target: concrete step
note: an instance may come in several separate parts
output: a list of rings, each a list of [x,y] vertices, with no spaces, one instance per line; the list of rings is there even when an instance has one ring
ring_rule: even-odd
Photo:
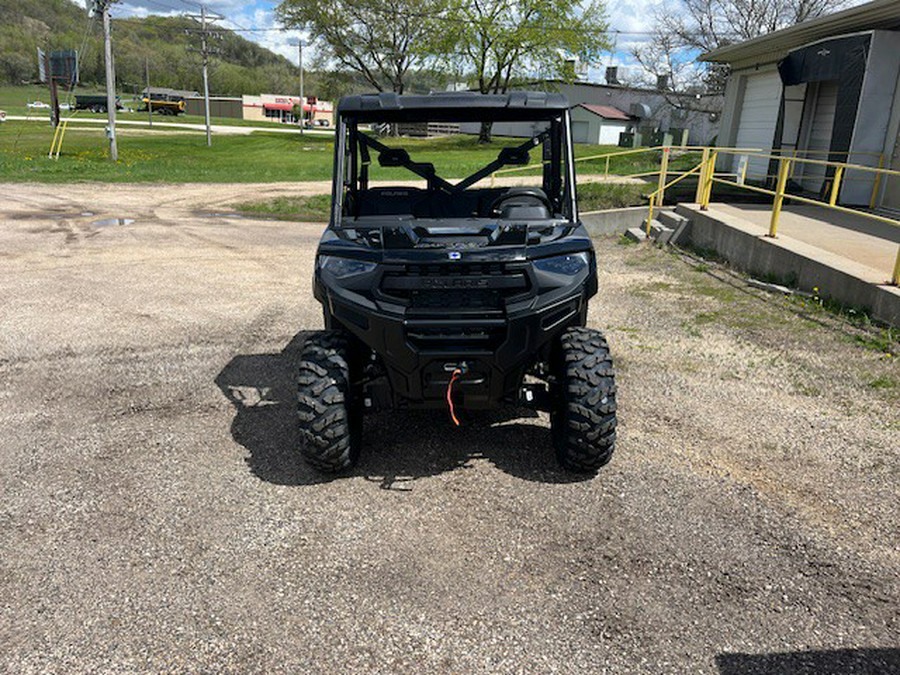
[[[657,244],[667,244],[675,230],[671,228],[667,227],[657,220],[650,221],[650,238],[654,240]],[[644,226],[646,229],[646,220]]]
[[[688,219],[674,212],[668,211],[660,211],[657,216],[657,220],[664,225],[674,230],[676,230]]]
[[[647,238],[645,232],[643,228],[632,227],[627,229],[624,234],[625,237],[634,241],[639,242],[644,242]]]
[[[659,218],[660,222],[674,230],[668,240],[669,243],[674,244],[682,243],[688,240],[690,236],[690,232],[691,220],[685,216],[672,212],[665,212],[660,214]]]

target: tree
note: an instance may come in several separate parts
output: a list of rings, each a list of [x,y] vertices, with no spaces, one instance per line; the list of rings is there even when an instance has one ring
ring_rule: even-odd
[[[481,94],[506,93],[514,80],[534,73],[570,81],[576,76],[571,61],[576,60],[586,64],[595,62],[608,47],[604,5],[598,0],[591,0],[586,3],[575,0],[449,0],[445,12],[440,18],[441,28],[438,39],[430,42],[430,50],[460,64],[460,70],[472,73]],[[491,138],[491,125],[483,124],[479,142],[489,142]]]
[[[655,23],[657,27],[648,43],[632,50],[632,54],[645,71],[655,76],[665,76],[671,89],[681,91],[701,81],[706,91],[722,92],[728,72],[724,66],[716,64],[701,67],[696,64],[697,52],[705,53],[738,42],[747,40],[820,16],[837,11],[851,4],[857,0],[681,0],[680,3],[670,4],[656,14]]]
[[[283,0],[275,10],[280,22],[286,27],[306,30],[327,59],[339,66],[358,73],[377,91],[391,91],[402,94],[406,88],[410,70],[420,67],[430,56],[421,48],[427,43],[435,28],[432,17],[438,16],[443,8],[442,0]]]

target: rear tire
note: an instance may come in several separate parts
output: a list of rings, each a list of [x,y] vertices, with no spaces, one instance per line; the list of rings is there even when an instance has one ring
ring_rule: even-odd
[[[349,338],[343,331],[321,331],[313,334],[307,339],[302,350],[298,370],[298,412],[300,443],[299,449],[308,464],[316,470],[327,473],[335,473],[351,467],[358,459],[361,440],[361,412],[351,388]]]
[[[616,414],[616,390],[614,369],[607,342],[601,332],[587,328],[571,328],[562,334],[557,345],[553,366],[553,373],[557,382],[557,396],[551,415],[551,428],[557,459],[564,468],[578,472],[595,472],[609,461],[615,448],[617,419]]]

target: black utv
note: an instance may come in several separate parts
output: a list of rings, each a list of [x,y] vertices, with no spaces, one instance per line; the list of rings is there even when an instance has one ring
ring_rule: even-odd
[[[456,425],[464,411],[520,405],[549,412],[555,452],[564,468],[591,473],[609,461],[617,435],[614,371],[606,340],[599,331],[585,327],[589,300],[597,291],[596,260],[590,237],[578,218],[570,115],[566,98],[557,94],[516,92],[507,95],[453,94],[410,95],[380,94],[343,97],[337,110],[331,220],[320,242],[315,265],[314,295],[324,308],[325,330],[308,337],[300,357],[298,387],[301,450],[309,465],[333,473],[351,466],[360,454],[363,413],[394,408],[445,408]],[[408,136],[436,133],[478,133],[483,123],[492,124],[497,158],[461,179],[450,180],[441,168],[451,153],[417,156]],[[505,167],[530,165],[534,167],[493,182],[491,174]],[[460,174],[459,159],[449,170]]]

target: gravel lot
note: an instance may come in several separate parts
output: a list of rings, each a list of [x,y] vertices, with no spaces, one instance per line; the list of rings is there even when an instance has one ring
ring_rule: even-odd
[[[297,191],[297,186],[0,186],[0,639],[0,668],[8,672],[167,671],[416,672],[883,673],[900,671],[900,507],[900,363],[860,344],[868,336],[824,314],[748,288],[735,276],[653,248],[600,240],[601,289],[590,322],[607,330],[619,371],[621,441],[611,464],[592,480],[566,475],[554,467],[546,417],[489,416],[457,431],[441,413],[380,415],[366,421],[364,457],[352,475],[327,481],[309,472],[293,453],[291,365],[305,333],[321,325],[310,287],[312,256],[322,226],[223,217],[226,203]],[[111,218],[135,219],[126,225],[97,223]]]

